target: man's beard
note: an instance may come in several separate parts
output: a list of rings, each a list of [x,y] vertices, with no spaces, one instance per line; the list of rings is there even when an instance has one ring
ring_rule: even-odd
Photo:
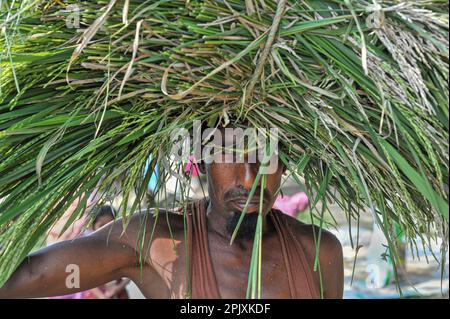
[[[237,233],[236,240],[250,240],[254,238],[254,236],[257,224],[258,214],[246,214],[243,219],[240,225]],[[241,216],[241,214],[237,213],[233,213],[228,219],[226,228],[231,237],[232,233],[233,234]]]

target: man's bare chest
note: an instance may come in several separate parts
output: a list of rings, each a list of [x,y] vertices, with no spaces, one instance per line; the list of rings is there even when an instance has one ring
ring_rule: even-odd
[[[211,236],[209,243],[209,250],[213,271],[221,297],[228,299],[236,298],[238,299],[246,297],[248,282],[248,277],[251,258],[251,245],[246,249],[242,249],[237,242],[232,246]],[[162,244],[166,247],[155,247],[152,257],[152,267],[158,275],[159,280],[154,280],[154,284],[159,281],[157,295],[166,295],[171,298],[189,298],[189,288],[196,284],[190,277],[189,267],[195,267],[200,265],[191,264],[187,248],[182,242],[172,242],[170,247],[165,243],[156,243],[157,246]],[[290,298],[288,275],[283,254],[277,241],[272,239],[263,242],[263,256],[261,262],[261,282],[263,298]],[[167,291],[163,292],[161,282]],[[145,289],[150,292],[155,289]],[[147,286],[153,284],[147,282]]]

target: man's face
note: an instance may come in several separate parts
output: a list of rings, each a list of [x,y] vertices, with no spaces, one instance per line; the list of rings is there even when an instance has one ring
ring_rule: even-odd
[[[211,193],[210,195],[215,201],[215,203],[226,209],[229,212],[241,213],[243,211],[250,194],[251,189],[257,176],[260,164],[256,163],[210,163],[206,168]],[[248,214],[259,213],[261,196],[263,201],[263,214],[268,213],[274,204],[276,192],[278,191],[281,181],[283,170],[280,165],[276,173],[267,175],[265,191],[261,189],[261,179],[250,202],[247,211]]]
[[[210,164],[205,165],[205,171],[208,178],[209,196],[216,208],[221,210],[225,214],[228,221],[227,229],[229,233],[233,232],[250,196],[250,192],[257,176],[260,167],[260,163],[248,163],[247,159],[242,163],[225,163],[223,157],[228,155],[217,155],[222,156],[222,161],[215,161]],[[251,238],[254,233],[258,214],[260,209],[260,205],[261,195],[263,202],[262,212],[265,216],[272,208],[281,183],[281,179],[284,172],[284,168],[280,163],[275,173],[266,175],[266,189],[261,189],[261,179],[249,203],[246,215],[240,227],[239,232],[240,238]]]

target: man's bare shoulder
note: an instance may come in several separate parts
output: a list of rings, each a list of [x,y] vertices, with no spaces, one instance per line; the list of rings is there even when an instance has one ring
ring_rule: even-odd
[[[342,245],[336,236],[330,232],[317,226],[306,224],[296,220],[291,217],[289,222],[292,226],[298,241],[300,242],[310,265],[311,269],[316,265],[317,252],[319,255],[321,280],[319,272],[314,272],[316,282],[319,286],[321,281],[323,282],[323,293],[326,298],[342,298],[343,290],[343,278],[344,278]],[[319,246],[316,245],[320,242]]]
[[[107,225],[102,229],[94,234],[98,233],[99,236],[107,236],[108,240],[122,243],[131,247],[139,247],[142,242],[150,242],[156,239],[168,239],[181,241],[184,240],[185,224],[185,219],[181,210],[167,210],[159,208],[152,208],[150,209],[137,212],[127,219],[120,218],[113,222]]]
[[[320,239],[320,251],[325,253],[327,255],[331,254],[336,255],[342,254],[342,247],[340,242],[334,234],[327,230],[314,225],[304,223],[293,218],[289,218],[287,223],[290,223],[295,234],[297,239],[301,242],[305,250],[312,250],[316,251],[316,244]]]
[[[147,233],[152,232],[154,237],[160,237],[184,234],[185,224],[185,219],[182,210],[177,209],[175,210],[168,210],[161,208],[152,208],[147,210],[142,210],[136,213],[130,218],[130,222],[126,227],[126,232],[130,231],[132,233],[141,233],[145,231]]]

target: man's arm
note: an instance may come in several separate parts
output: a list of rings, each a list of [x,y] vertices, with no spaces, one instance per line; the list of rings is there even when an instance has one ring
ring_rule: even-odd
[[[337,238],[332,234],[323,230],[320,248],[320,263],[324,293],[324,298],[329,299],[342,299],[343,295],[344,281],[344,267],[342,246]]]
[[[93,288],[122,277],[122,269],[138,264],[139,257],[135,250],[122,239],[122,221],[117,221],[107,225],[98,231],[89,236],[76,239],[71,241],[61,242],[43,249],[27,257],[0,290],[0,298],[33,298],[64,295],[86,290]],[[77,272],[79,276],[79,286],[77,280]]]

